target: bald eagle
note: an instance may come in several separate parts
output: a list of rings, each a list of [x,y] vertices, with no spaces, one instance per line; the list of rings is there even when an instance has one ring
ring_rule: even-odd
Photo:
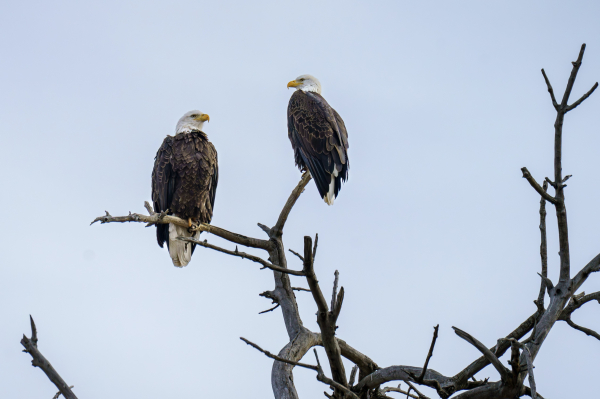
[[[344,122],[340,116],[321,95],[321,84],[316,78],[310,75],[302,75],[286,85],[297,89],[290,99],[287,113],[288,123],[288,135],[294,151],[295,163],[301,170],[308,170],[315,182],[321,196],[328,205],[332,205],[341,188],[342,182],[347,181],[349,165],[347,150],[349,148],[347,131]]]
[[[152,198],[156,212],[168,211],[168,214],[177,216],[188,221],[188,226],[192,227],[192,222],[210,223],[212,218],[218,179],[218,162],[216,149],[202,130],[203,123],[209,120],[209,116],[195,110],[187,113],[182,117],[177,124],[175,136],[167,136],[164,140],[156,155],[152,177]],[[178,267],[186,266],[190,260],[196,244],[177,240],[178,236],[198,238],[201,232],[189,232],[187,228],[182,227],[171,224],[156,224],[157,239],[160,247],[166,242],[169,253],[174,265]]]

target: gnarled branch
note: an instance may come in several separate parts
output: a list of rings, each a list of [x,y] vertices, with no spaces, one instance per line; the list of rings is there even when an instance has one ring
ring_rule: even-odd
[[[491,351],[479,341],[475,338],[466,332],[456,327],[452,327],[457,335],[465,340],[477,348],[483,355],[496,369],[499,373],[503,381],[508,381],[510,377],[509,372],[502,364],[495,354]]]
[[[178,237],[178,239],[184,241],[192,243],[230,255],[239,257],[253,261],[262,265],[266,268],[279,272],[293,275],[298,276],[304,276],[304,273],[301,271],[296,271],[281,267],[273,264],[257,256],[252,255],[244,252],[238,252],[237,246],[235,251],[228,250],[209,243],[204,241],[200,241],[192,238],[186,237]]]
[[[30,321],[32,332],[31,338],[29,338],[24,335],[21,341],[22,346],[25,348],[23,352],[29,353],[32,358],[32,365],[41,369],[55,386],[58,388],[60,393],[67,399],[77,399],[76,395],[72,392],[71,387],[67,384],[50,363],[41,353],[38,349],[37,345],[38,341],[36,327],[32,317],[30,315]]]

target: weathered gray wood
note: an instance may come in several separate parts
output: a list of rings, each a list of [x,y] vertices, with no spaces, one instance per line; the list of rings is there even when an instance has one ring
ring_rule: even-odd
[[[22,346],[25,348],[24,352],[29,353],[32,358],[32,365],[41,369],[55,386],[56,386],[61,394],[67,399],[77,399],[76,395],[72,392],[71,387],[67,384],[50,363],[37,348],[38,337],[37,339],[37,330],[34,321],[30,315],[30,320],[32,331],[32,335],[30,339],[24,335],[21,341]]]

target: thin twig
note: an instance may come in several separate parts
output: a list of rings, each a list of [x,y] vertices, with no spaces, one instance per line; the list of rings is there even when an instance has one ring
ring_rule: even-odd
[[[259,312],[259,314],[262,314],[270,312],[278,308],[280,305],[278,302],[275,306],[269,309]]]
[[[302,176],[300,181],[292,192],[286,203],[283,208],[275,225],[271,230],[271,235],[277,237],[281,237],[283,233],[283,228],[292,209],[295,203],[311,179],[311,174],[305,171]]]
[[[352,387],[354,384],[356,376],[358,370],[358,366],[356,365],[354,365],[351,371],[349,382],[349,386]]]
[[[334,275],[335,276],[334,279],[333,290],[331,302],[331,308],[332,310],[335,309],[336,305],[337,288],[338,286],[339,273],[338,270],[335,270]]]
[[[586,281],[590,274],[596,272],[600,271],[600,253],[589,262],[588,264],[580,270],[580,272],[573,278],[571,283],[573,288],[573,291],[577,291],[582,284]]]
[[[298,253],[291,249],[288,249],[288,251],[292,253],[298,257],[303,263],[304,261],[304,257]]]
[[[148,212],[150,216],[151,216],[155,214],[155,210],[154,209],[147,200],[146,202],[145,200],[144,205],[144,206]]]
[[[542,283],[546,288],[548,292],[549,295],[553,295],[554,285],[550,279],[546,277],[539,273],[537,273],[541,278],[542,279]]]
[[[304,272],[314,300],[317,305],[318,310],[317,315],[317,320],[321,333],[323,344],[329,361],[333,379],[344,387],[348,387],[345,370],[342,360],[340,348],[335,336],[335,324],[337,316],[336,312],[341,308],[341,303],[330,313],[325,299],[319,285],[314,269],[312,238],[309,236],[304,236]],[[343,299],[343,288],[340,293]]]
[[[317,378],[318,380],[335,388],[339,390],[344,393],[351,398],[359,399],[357,395],[345,386],[325,376],[325,375],[319,361],[318,355],[316,349],[313,349],[317,362],[318,371]]]
[[[567,319],[566,320],[567,324],[573,328],[582,332],[589,336],[591,336],[599,340],[600,340],[600,334],[599,334],[593,330],[576,324],[569,318]]]
[[[546,200],[542,197],[540,201],[540,208],[539,212],[540,216],[540,224],[539,226],[541,238],[540,249],[540,253],[542,270],[542,281],[540,285],[540,290],[538,296],[538,303],[543,307],[545,293],[546,289],[546,285],[543,279],[545,277],[547,278],[548,261],[547,260],[547,245],[546,222]],[[543,190],[547,193],[548,185],[548,181],[546,180],[543,184]]]
[[[432,356],[436,341],[438,337],[439,324],[434,327],[434,332],[432,340],[428,354],[423,368],[421,374],[414,380],[419,384],[423,382],[423,379],[426,373],[429,362]]]
[[[297,291],[302,291],[311,292],[310,289],[308,289],[300,287],[292,287],[292,290]]]
[[[157,224],[173,224],[182,227],[188,228],[188,221],[172,215],[168,215],[164,213],[155,213],[149,216],[147,215],[132,213],[126,216],[112,216],[106,211],[106,215],[95,218],[91,223],[101,222],[101,224],[110,223],[118,223],[133,222],[146,223],[150,225]],[[229,241],[240,245],[267,250],[272,249],[272,243],[268,240],[263,240],[254,238],[231,232],[216,226],[208,224],[201,223],[189,229],[192,231],[204,231],[216,235]]]
[[[457,335],[465,340],[477,348],[496,369],[499,373],[503,381],[509,381],[509,371],[502,364],[495,354],[493,353],[479,341],[469,334],[464,331],[459,329],[455,327],[452,327]]]
[[[585,42],[581,47],[577,60],[574,62],[572,62],[573,67],[564,93],[563,98],[560,105],[561,108],[566,109],[568,101],[578,73],[579,69],[581,65],[586,46]],[[560,180],[556,180],[557,182]]]
[[[256,344],[242,337],[239,337],[242,341],[258,350],[266,355],[266,356],[278,361],[289,364],[306,368],[316,371],[318,371],[318,367],[316,366],[299,362],[296,362],[285,359],[271,353],[263,349]]]
[[[429,398],[418,390],[411,382],[407,381],[406,382],[410,388],[408,392],[407,393],[407,397],[409,391],[410,393],[410,389],[414,390],[417,394],[419,398],[420,399],[429,399]]]
[[[231,251],[208,243],[204,241],[200,241],[189,237],[178,237],[179,240],[185,241],[189,242],[230,255],[239,257],[250,260],[257,263],[261,264],[265,267],[272,270],[297,276],[304,276],[304,273],[301,271],[296,271],[281,267],[273,264],[257,256],[252,255],[247,253],[238,251],[236,246],[236,251]]]
[[[558,104],[555,98],[554,92],[550,82],[543,68],[541,71],[545,80],[548,90],[549,93],[551,97],[552,103],[555,109],[558,110]]]
[[[59,391],[58,391],[53,398],[54,399],[58,399],[62,393]],[[74,385],[73,385],[68,388],[72,389],[74,388]]]
[[[574,103],[566,108],[566,112],[568,112],[574,109],[589,97],[595,90],[598,86],[598,82],[596,82],[590,90],[586,93],[578,100]]]
[[[466,381],[491,363],[483,355],[458,373],[452,378],[457,381],[459,385],[468,383]],[[536,321],[540,314],[539,308],[535,313],[530,316],[514,330],[506,336],[506,340],[513,338],[518,340],[522,338],[535,327]],[[502,356],[511,345],[506,341],[499,340],[498,344],[489,349],[498,357]]]
[[[532,176],[526,167],[522,167],[521,170],[523,174],[523,178],[526,178],[527,180],[530,184],[543,198],[552,203],[555,204],[557,200],[546,192],[543,189]]]
[[[407,395],[407,397],[409,397],[415,399],[420,399],[419,396],[418,396],[411,394],[408,392],[401,389],[401,384],[399,384],[397,388],[391,387],[384,387],[381,391],[381,393],[386,394],[384,393],[391,392],[396,392]]]
[[[533,366],[533,362],[529,348],[526,346],[523,347],[523,352],[526,362],[528,369],[528,379],[530,386],[531,394],[531,398],[533,399],[537,399],[535,379],[534,380]]]
[[[600,291],[585,295],[585,292],[573,296],[570,301],[568,305],[564,308],[559,317],[559,320],[567,320],[575,310],[579,309],[583,305],[588,302],[595,300],[600,304]]]
[[[68,384],[67,384],[44,356],[40,352],[37,347],[38,338],[37,337],[37,330],[34,321],[30,315],[30,322],[32,330],[32,335],[31,339],[23,335],[21,342],[22,346],[26,349],[23,352],[29,353],[32,358],[32,365],[35,367],[39,367],[59,390],[66,399],[78,399],[72,391]]]
[[[271,233],[271,229],[265,225],[260,223],[257,223],[258,227],[259,226],[269,237]]]

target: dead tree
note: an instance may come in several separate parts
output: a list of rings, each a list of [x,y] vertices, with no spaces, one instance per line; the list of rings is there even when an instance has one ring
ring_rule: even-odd
[[[434,389],[441,398],[453,397],[463,399],[512,398],[524,396],[543,398],[537,393],[533,371],[533,363],[551,329],[559,319],[575,328],[600,340],[600,334],[572,322],[571,315],[584,304],[593,300],[600,302],[600,292],[576,294],[591,273],[600,271],[600,253],[571,278],[565,194],[566,182],[571,175],[562,176],[562,128],[565,115],[583,102],[598,87],[597,83],[577,101],[569,105],[569,98],[586,49],[584,43],[573,66],[562,100],[558,104],[548,78],[542,70],[557,115],[555,125],[554,181],[546,178],[541,186],[526,169],[522,168],[523,176],[540,195],[541,269],[541,283],[538,297],[534,301],[538,309],[512,331],[498,339],[497,344],[489,348],[467,332],[453,326],[456,334],[479,350],[482,355],[454,376],[447,376],[427,367],[433,354],[439,327],[435,327],[431,345],[422,367],[401,365],[382,367],[336,335],[336,323],[342,308],[344,297],[343,286],[338,290],[338,272],[336,271],[331,301],[327,301],[315,273],[318,238],[305,237],[302,254],[290,250],[303,264],[302,270],[294,270],[288,267],[283,238],[285,224],[294,205],[311,179],[310,175],[305,173],[285,204],[274,226],[258,225],[268,237],[263,239],[249,237],[228,231],[217,226],[204,224],[193,226],[192,230],[212,233],[236,245],[233,249],[222,248],[204,241],[182,238],[203,247],[255,262],[273,271],[274,289],[260,295],[272,300],[275,306],[267,311],[281,309],[289,340],[288,344],[274,354],[245,338],[241,340],[274,360],[271,375],[271,380],[274,396],[279,399],[298,399],[292,375],[295,366],[316,370],[316,378],[330,387],[333,391],[324,395],[335,398],[387,398],[387,392],[398,392],[413,398],[427,398],[416,386],[426,386]],[[555,285],[547,276],[546,202],[554,206],[557,214],[560,250],[560,276]],[[160,223],[171,223],[187,227],[187,221],[163,213],[157,214],[147,202],[148,215],[134,214],[114,217],[109,214],[97,218],[91,223],[142,222],[148,226]],[[302,323],[294,291],[310,291],[317,306],[317,321],[320,332],[309,331]],[[314,346],[324,346],[329,367],[326,371],[314,350],[316,364],[300,362]],[[491,364],[500,375],[500,381],[475,380],[474,375]],[[265,251],[268,255],[267,259],[239,251],[238,245]],[[290,281],[297,276],[306,280],[310,289],[295,288]],[[345,358],[354,364],[349,379],[341,358]],[[510,349],[509,367],[504,366],[499,358]],[[403,381],[407,387],[383,387],[393,381]],[[548,308],[543,306],[546,294],[549,298]],[[549,185],[555,190],[554,196],[547,192]]]

